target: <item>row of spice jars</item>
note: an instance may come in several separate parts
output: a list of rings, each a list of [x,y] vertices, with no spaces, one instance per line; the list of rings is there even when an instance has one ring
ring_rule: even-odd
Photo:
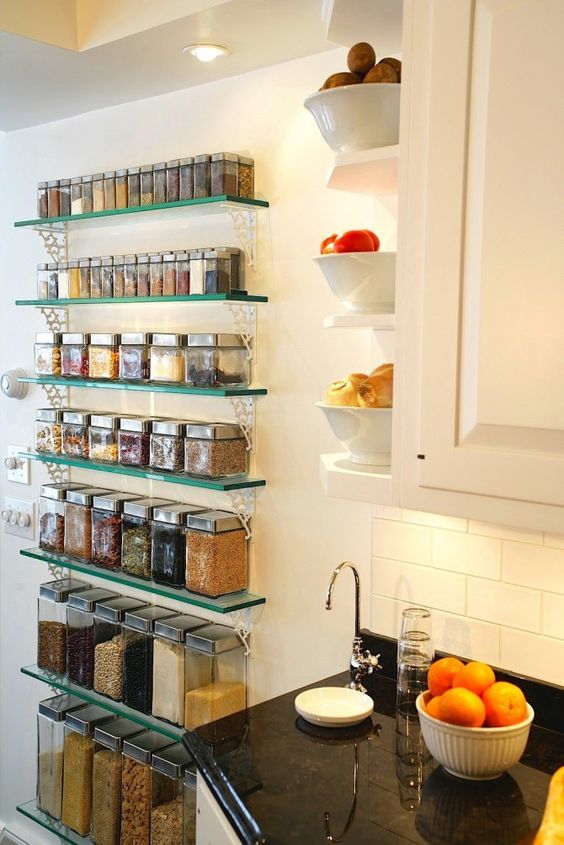
[[[81,177],[39,182],[37,192],[37,212],[39,218],[61,217],[133,207],[159,205],[218,196],[254,198],[254,159],[231,153],[206,154],[136,167],[109,171]]]
[[[242,336],[237,334],[223,333],[174,334],[166,333],[72,333],[40,332],[35,335],[34,357],[35,375],[134,381],[149,381],[173,384],[185,384],[196,387],[213,388],[248,386],[251,381],[250,358]]]
[[[100,488],[88,487],[76,482],[42,485],[39,505],[40,527],[39,546],[46,552],[65,555],[76,560],[141,578],[214,598],[246,589],[248,582],[248,546],[244,529],[237,515],[226,511],[212,511],[200,506],[180,504],[157,498],[146,499],[126,493],[117,493]]]
[[[134,722],[114,716],[97,705],[85,705],[78,697],[64,694],[40,702],[38,713],[37,807],[81,836],[89,836],[94,845],[123,845],[128,842],[137,845],[196,845],[196,771],[192,758],[183,745],[154,732],[144,730]]]
[[[232,423],[185,421],[125,416],[108,413],[92,413],[80,410],[63,410],[47,408],[36,411],[35,442],[37,451],[43,454],[65,455],[69,457],[133,466],[147,466],[156,469],[208,478],[230,477],[246,474],[248,470],[248,448],[241,426]]]
[[[37,265],[37,296],[39,300],[121,298],[201,295],[210,294],[227,294],[242,289],[241,250],[234,247],[217,247],[154,253],[132,254],[80,259],[62,262],[41,263]]]

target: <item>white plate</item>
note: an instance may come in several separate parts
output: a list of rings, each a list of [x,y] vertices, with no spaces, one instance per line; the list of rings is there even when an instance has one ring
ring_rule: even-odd
[[[299,694],[295,700],[295,708],[299,715],[312,724],[338,727],[358,724],[368,717],[373,711],[373,701],[369,696],[355,690],[344,688],[327,687],[308,690]]]

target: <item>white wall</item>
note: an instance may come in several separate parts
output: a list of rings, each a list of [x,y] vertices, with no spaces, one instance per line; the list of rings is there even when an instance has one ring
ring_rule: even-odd
[[[273,205],[261,219],[260,268],[247,278],[249,289],[268,294],[272,301],[261,310],[259,378],[271,391],[259,404],[257,470],[270,484],[260,496],[251,588],[269,598],[254,637],[251,700],[259,701],[346,668],[353,627],[353,583],[338,584],[333,613],[324,611],[324,595],[331,570],[342,558],[357,560],[366,585],[364,606],[368,620],[370,524],[370,507],[324,498],[318,478],[319,453],[335,451],[336,443],[314,403],[331,380],[370,364],[369,338],[366,333],[324,331],[323,317],[339,308],[311,259],[324,235],[347,228],[371,226],[389,242],[394,227],[392,217],[369,199],[324,189],[324,182],[331,155],[302,103],[329,73],[344,65],[344,51],[338,50],[251,74],[6,135],[0,144],[0,244],[3,280],[0,289],[0,371],[19,365],[32,372],[33,332],[43,327],[39,313],[13,307],[13,299],[34,296],[36,261],[45,260],[39,239],[32,231],[12,229],[12,221],[35,216],[36,181],[210,151],[229,150],[252,152],[257,162],[257,188]],[[41,834],[16,817],[15,805],[34,796],[35,716],[37,701],[50,690],[20,674],[20,666],[35,662],[36,586],[49,577],[45,565],[19,557],[17,540],[2,535],[0,541],[0,756],[0,820],[39,843]],[[136,224],[101,229],[72,243],[73,255],[115,253],[146,249],[236,243],[228,222],[211,217],[184,226]],[[141,310],[90,308],[71,318],[73,328],[133,328],[147,324],[187,330],[204,324],[216,326],[217,310],[145,307]],[[112,391],[75,391],[70,401],[85,406],[191,416],[198,413],[230,417],[230,407],[214,400],[122,396]],[[0,455],[5,456],[6,443],[32,443],[34,410],[47,404],[38,387],[22,402],[0,399]],[[1,469],[2,493],[35,499],[46,472],[34,464],[31,489],[7,483]],[[201,494],[153,485],[153,495],[168,492],[182,501],[202,501]],[[146,481],[122,478],[121,490],[147,491]],[[108,476],[75,472],[77,480],[108,483]]]

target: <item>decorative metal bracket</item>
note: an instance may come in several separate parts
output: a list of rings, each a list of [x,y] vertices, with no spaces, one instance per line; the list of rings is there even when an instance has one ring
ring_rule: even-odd
[[[50,406],[55,409],[63,409],[68,403],[68,388],[63,386],[48,384],[42,384],[41,386],[46,394]]]
[[[53,578],[53,580],[61,580],[69,576],[69,570],[64,566],[60,564],[52,563],[48,563],[48,570],[50,574]]]
[[[254,397],[230,397],[230,403],[234,412],[236,422],[241,427],[247,443],[247,451],[254,455],[256,444],[256,406]]]
[[[53,483],[62,483],[69,480],[69,468],[52,462],[45,462],[44,465],[46,467],[49,477]]]
[[[256,269],[257,252],[257,216],[256,211],[227,208],[232,220],[234,231],[247,257],[249,267],[254,270]]]
[[[41,307],[40,311],[45,319],[50,331],[57,332],[61,332],[67,330],[68,318],[68,312],[66,308],[46,307]]]
[[[255,498],[255,489],[248,489],[227,491],[227,496],[229,497],[231,508],[237,515],[245,531],[246,539],[252,541],[253,537],[252,524],[252,518],[254,514]]]
[[[34,227],[39,234],[45,250],[54,262],[67,261],[68,245],[67,228],[65,223],[62,228],[55,228],[52,226],[40,226]]]
[[[234,627],[245,648],[245,655],[246,657],[250,656],[251,652],[249,641],[252,628],[251,612],[252,608],[247,608],[233,611],[229,614]]]
[[[230,302],[228,304],[237,333],[241,335],[242,339],[247,350],[249,360],[255,361],[256,339],[256,308],[254,305]]]

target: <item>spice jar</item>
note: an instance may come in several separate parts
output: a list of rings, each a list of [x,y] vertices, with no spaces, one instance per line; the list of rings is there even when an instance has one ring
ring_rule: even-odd
[[[49,284],[48,263],[41,263],[37,265],[37,298],[40,300],[47,300],[49,297]]]
[[[113,256],[103,256],[101,259],[101,265],[102,269],[101,274],[102,281],[101,290],[101,298],[111,298],[113,295]]]
[[[149,377],[149,343],[151,338],[150,334],[139,332],[122,334],[119,350],[119,379],[132,381],[147,380]]]
[[[154,508],[170,504],[165,499],[147,498],[125,503],[122,518],[122,547],[121,552],[122,570],[130,575],[149,580],[151,577],[151,522]]]
[[[153,637],[155,621],[177,615],[171,610],[156,606],[149,606],[143,608],[126,612],[123,624],[123,681],[122,700],[125,705],[146,714],[150,714],[152,710],[153,660]]]
[[[186,768],[193,763],[192,755],[188,752],[182,743],[177,743],[162,750],[152,753],[151,845],[183,845],[183,829],[184,825],[183,814],[184,807],[183,800],[183,781]]]
[[[60,216],[60,203],[59,180],[52,180],[47,183],[48,201],[48,217],[56,217]]]
[[[69,279],[68,262],[58,262],[57,266],[58,276],[58,299],[69,299]]]
[[[125,260],[123,255],[117,255],[113,257],[113,287],[112,294],[114,298],[122,298],[125,294],[125,271],[124,262]]]
[[[42,485],[40,489],[39,512],[39,547],[46,551],[62,554],[64,550],[64,507],[66,490],[80,489],[83,485],[73,482],[64,482],[52,484]]]
[[[232,279],[232,258],[230,253],[226,250],[215,249],[206,251],[204,255],[205,289],[206,294],[230,293],[233,288]]]
[[[179,200],[189,200],[193,198],[194,194],[194,160],[192,156],[179,160]]]
[[[155,732],[147,731],[123,742],[122,797],[120,845],[149,845],[151,828],[151,754],[173,743],[172,741]]]
[[[128,190],[128,207],[136,207],[140,205],[140,167],[132,167],[127,170]]]
[[[239,159],[238,155],[229,153],[218,153],[211,156],[211,196],[227,195],[232,197],[236,197],[238,192],[238,163]]]
[[[152,577],[155,582],[164,584],[178,588],[184,588],[186,580],[186,527],[189,514],[201,513],[205,508],[193,505],[173,504],[155,508],[153,513],[152,536]]]
[[[157,420],[152,423],[150,443],[150,464],[152,468],[176,472],[182,472],[184,467],[184,439],[186,431],[186,423],[182,421],[170,420]]]
[[[55,262],[51,262],[47,264],[48,274],[48,299],[58,299],[58,264]]]
[[[101,266],[102,262],[100,258],[92,258],[90,261],[90,298],[102,298],[102,268]]]
[[[123,653],[122,636],[122,623],[126,611],[145,606],[137,599],[126,597],[121,597],[97,602],[94,617],[94,680],[93,691],[119,702],[122,696],[122,679],[123,675],[122,662]]]
[[[114,463],[118,463],[118,440],[117,433],[119,422],[119,416],[112,414],[92,414],[90,423],[89,434],[89,454],[90,460],[95,461]]]
[[[219,334],[191,334],[187,337],[186,364],[186,382],[194,386],[201,387],[219,388],[233,386],[248,386],[250,382],[250,361],[241,336],[236,334]]]
[[[200,726],[224,718],[246,708],[246,670],[245,650],[240,638],[233,629],[223,625],[214,624],[188,633],[186,637],[188,690],[185,697],[185,718],[184,725],[187,730],[194,730]]]
[[[247,472],[247,463],[248,455],[247,444],[241,427],[235,424],[217,423],[210,424],[188,424],[185,445],[185,471],[193,475],[214,478],[239,475]]]
[[[140,168],[140,202],[141,206],[153,205],[154,201],[153,180],[153,165],[145,165]]]
[[[59,183],[60,205],[60,209],[59,213],[61,217],[70,216],[71,212],[70,185],[70,179],[61,179]]]
[[[232,513],[221,511],[209,511],[188,517],[187,545],[186,586],[188,590],[212,597],[216,597],[246,589],[248,584],[247,544],[244,530],[238,517]]]
[[[94,613],[96,602],[112,598],[119,598],[116,594],[104,589],[98,588],[71,594],[68,598],[67,607],[67,651],[66,655],[67,675],[70,680],[87,689],[92,689],[94,678]]]
[[[108,494],[112,492],[102,488],[84,486],[82,489],[67,491],[65,505],[65,519],[64,548],[66,556],[88,563],[92,561],[92,509],[94,497],[100,495]]]
[[[111,493],[106,495],[94,497],[92,515],[92,558],[95,565],[111,570],[119,570],[121,566],[121,516],[124,504],[140,497],[125,493]]]
[[[127,169],[121,169],[115,171],[115,208],[120,209],[128,207],[128,185],[127,176],[128,172]]]
[[[63,376],[78,378],[88,378],[89,373],[88,352],[88,345],[90,341],[90,335],[81,333],[62,333],[61,360],[61,368]]]
[[[179,199],[179,160],[174,160],[166,163],[166,203],[177,202]]]
[[[62,417],[62,410],[48,408],[46,409],[38,409],[36,412],[35,435],[35,448],[37,452],[60,455],[62,446],[62,433],[61,429]]]
[[[199,155],[194,157],[194,198],[205,198],[210,196],[211,192],[211,155]]]
[[[132,466],[146,466],[149,464],[150,452],[150,435],[151,419],[128,417],[121,417],[118,435],[118,447],[119,463]]]
[[[203,295],[205,291],[204,274],[204,250],[192,250],[190,253],[190,294],[197,295]]]
[[[238,177],[238,195],[241,197],[252,199],[254,198],[254,159],[247,157],[239,156]]]
[[[93,174],[92,180],[93,192],[93,212],[100,212],[104,210],[104,173]]]
[[[66,671],[66,613],[68,597],[71,593],[89,589],[89,585],[83,582],[68,578],[41,584],[39,589],[38,610],[37,661],[38,667],[62,676]]]
[[[86,836],[90,829],[91,819],[94,747],[94,729],[116,718],[99,706],[91,705],[67,712],[65,721],[63,788],[62,815],[61,820],[64,825],[82,836]]]
[[[149,257],[150,262],[149,266],[150,270],[150,296],[155,297],[159,297],[163,295],[163,256],[160,254],[151,254]]]
[[[187,690],[185,637],[188,632],[204,626],[206,621],[193,616],[180,614],[167,619],[155,621],[155,632],[153,662],[153,716],[161,718],[181,727],[184,722],[184,701]]]
[[[37,214],[39,218],[48,218],[48,196],[47,181],[38,182],[37,193]]]
[[[176,294],[177,281],[176,268],[176,256],[172,253],[165,253],[162,257],[162,296],[175,296]]]
[[[152,381],[178,383],[184,382],[186,336],[179,334],[164,334],[158,333],[152,335],[152,344],[150,348],[150,376]]]
[[[92,334],[89,349],[89,370],[90,378],[107,379],[114,379],[118,378],[119,372],[119,346],[120,338],[119,334]]]
[[[190,258],[189,253],[185,252],[175,252],[176,266],[176,290],[175,292],[177,296],[186,296],[190,294]]]
[[[84,702],[76,696],[64,694],[43,700],[39,704],[37,720],[38,742],[37,797],[37,808],[55,819],[60,820],[62,812],[64,732],[65,717],[68,712],[84,707]]]
[[[92,781],[92,807],[90,839],[95,845],[120,845],[121,800],[122,784],[122,750],[124,740],[139,734],[143,730],[140,726],[124,718],[118,718],[105,725],[96,728],[94,734],[93,776]]]
[[[35,336],[35,344],[34,348],[35,362],[35,374],[39,376],[52,375],[61,375],[61,334],[54,332],[38,332]]]
[[[91,298],[90,269],[90,258],[83,258],[79,260],[79,275],[80,279],[79,288],[79,295],[81,299],[87,299]]]
[[[75,177],[71,179],[70,186],[70,192],[71,214],[74,215],[83,213],[82,190],[82,177]]]
[[[137,256],[133,254],[129,254],[125,256],[124,263],[124,297],[137,297]]]
[[[236,291],[244,288],[241,269],[241,249],[234,247],[222,247],[221,250],[229,254],[231,258],[231,289]]]
[[[149,256],[145,254],[141,254],[137,256],[137,297],[149,297],[150,291]]]
[[[153,204],[164,204],[166,201],[166,166],[165,162],[160,162],[153,165],[153,189],[154,193],[153,200]]]
[[[90,421],[90,413],[81,411],[63,411],[62,434],[62,454],[72,457],[84,459],[88,459],[89,455],[88,438],[88,428]]]
[[[104,210],[112,210],[116,208],[116,192],[115,171],[108,171],[104,173]]]
[[[78,260],[73,260],[68,262],[69,286],[69,291],[68,296],[72,299],[80,298],[80,279],[79,264]]]
[[[82,213],[91,213],[93,210],[93,179],[92,175],[82,176]]]

